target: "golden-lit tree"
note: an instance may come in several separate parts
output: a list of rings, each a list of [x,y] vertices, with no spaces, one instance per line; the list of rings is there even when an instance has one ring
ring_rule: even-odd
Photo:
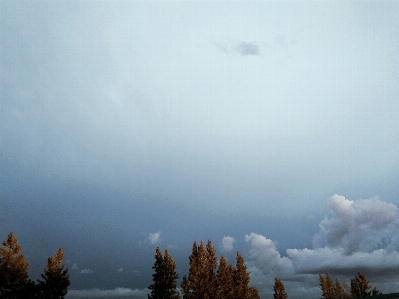
[[[227,265],[226,259],[222,256],[220,260],[216,276],[217,278],[217,291],[215,295],[215,299],[229,299],[233,298],[233,268],[231,265]]]
[[[359,271],[357,276],[351,280],[351,286],[350,290],[352,298],[358,298],[365,297],[373,295],[377,295],[381,293],[379,291],[375,286],[372,291],[368,290],[371,289],[370,282],[364,274]]]
[[[17,240],[11,231],[8,236],[7,240],[3,241],[4,248],[0,248],[0,298],[21,298],[23,292],[25,288],[29,282],[29,279],[27,270],[29,266],[29,262],[25,262],[25,256],[21,252],[21,246],[19,245]]]
[[[40,298],[47,299],[63,299],[67,293],[70,282],[68,271],[63,263],[64,254],[61,246],[55,255],[49,257],[47,265],[43,270],[45,274],[41,274],[42,280],[38,280],[38,287]]]
[[[244,259],[240,253],[237,253],[236,260],[236,266],[233,270],[233,283],[234,287],[233,290],[234,298],[239,299],[250,299],[248,298],[256,299],[260,299],[256,288],[249,286],[250,280],[250,276],[247,270]]]
[[[288,297],[287,292],[286,294],[285,288],[283,283],[280,279],[276,277],[273,289],[274,291],[274,296],[273,294],[274,299],[287,299]]]
[[[180,294],[177,289],[177,280],[179,276],[176,272],[176,264],[173,258],[169,254],[167,248],[163,257],[161,251],[158,246],[156,249],[155,260],[154,266],[152,268],[156,272],[152,275],[153,277],[153,283],[149,287],[152,293],[148,295],[148,299],[180,299]]]
[[[327,299],[346,299],[351,298],[351,295],[346,284],[344,284],[344,288],[337,278],[335,281],[335,284],[329,273],[326,273],[326,277],[324,279],[323,275],[319,274],[320,286],[320,288],[322,292],[322,298]]]
[[[198,247],[194,241],[191,255],[189,258],[189,272],[188,277],[184,276],[181,285],[183,296],[184,299],[206,299],[213,298],[216,291],[216,271],[217,262],[214,248],[209,240],[206,247],[202,241]]]

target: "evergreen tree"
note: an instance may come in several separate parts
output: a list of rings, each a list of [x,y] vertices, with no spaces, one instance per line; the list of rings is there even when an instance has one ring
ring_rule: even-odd
[[[239,299],[244,299],[255,298],[259,299],[259,295],[255,292],[254,288],[249,287],[250,277],[245,264],[244,259],[240,253],[237,253],[236,259],[237,261],[236,266],[233,271],[233,283],[234,287],[233,290],[234,298]]]
[[[153,277],[153,283],[149,287],[151,294],[147,296],[150,299],[180,299],[180,295],[177,289],[177,283],[178,275],[175,270],[176,270],[176,264],[173,258],[169,255],[168,250],[166,250],[163,258],[161,251],[157,246],[155,257],[155,262],[152,268],[156,272],[152,275]]]
[[[329,273],[326,273],[326,277],[325,278],[320,274],[319,273],[320,284],[320,288],[322,292],[322,298],[327,299],[342,299],[351,298],[351,295],[347,292],[346,292],[344,288],[338,280],[338,279],[335,280],[335,284]]]
[[[189,258],[189,272],[188,277],[184,276],[181,284],[183,296],[184,299],[207,299],[214,298],[216,291],[216,275],[215,271],[216,267],[216,262],[215,251],[210,241],[208,241],[206,248],[202,241],[197,248],[196,242],[194,242],[191,255]]]
[[[231,265],[227,265],[226,259],[222,256],[220,259],[216,277],[217,277],[217,291],[215,295],[215,299],[228,299],[233,298],[233,268]]]
[[[288,297],[287,293],[285,292],[285,288],[283,283],[280,279],[276,277],[275,279],[275,283],[273,288],[274,290],[274,299],[287,299]]]
[[[8,236],[7,240],[2,243],[5,248],[0,248],[0,298],[5,298],[9,299],[14,298],[21,298],[25,288],[29,282],[27,270],[29,266],[29,262],[25,262],[25,256],[20,252],[22,247],[18,244],[17,240],[11,231]]]
[[[367,279],[365,275],[359,271],[357,276],[355,276],[355,278],[351,280],[351,294],[353,298],[358,298],[370,296],[371,292],[367,290],[371,289],[370,283]],[[378,294],[378,290],[376,290],[377,292]]]
[[[208,240],[206,247],[206,256],[207,260],[206,267],[207,271],[206,276],[206,280],[208,292],[208,297],[210,298],[214,298],[216,293],[217,293],[217,276],[216,278],[217,261],[216,252],[210,240]]]
[[[40,298],[47,299],[63,299],[67,293],[70,283],[68,271],[62,263],[64,256],[63,250],[61,246],[55,255],[48,258],[48,262],[47,267],[43,269],[45,274],[41,274],[42,280],[38,280],[38,287]]]
[[[383,293],[380,293],[378,289],[375,287],[374,287],[372,291],[372,296],[380,295]]]

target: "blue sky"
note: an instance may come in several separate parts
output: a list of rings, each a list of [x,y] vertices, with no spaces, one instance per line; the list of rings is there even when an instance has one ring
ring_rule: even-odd
[[[290,297],[305,295],[319,297],[316,273],[329,271],[348,281],[361,267],[382,291],[397,291],[399,287],[385,277],[378,280],[382,272],[398,275],[388,264],[398,256],[399,154],[399,4],[394,1],[343,2],[287,1],[242,2],[232,1],[198,2],[151,1],[43,2],[1,1],[0,6],[0,147],[1,188],[0,231],[4,239],[10,230],[14,231],[31,261],[31,275],[38,275],[48,256],[63,246],[74,290],[99,288],[117,293],[138,289],[137,297],[150,282],[155,247],[168,248],[177,261],[181,276],[186,273],[192,241],[212,239],[218,252],[233,260],[235,250],[242,252],[252,273],[252,280],[265,298],[272,290],[271,282],[277,272],[286,282]]]

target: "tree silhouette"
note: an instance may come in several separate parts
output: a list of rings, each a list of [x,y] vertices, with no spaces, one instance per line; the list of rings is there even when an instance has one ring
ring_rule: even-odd
[[[167,250],[166,250],[163,258],[161,251],[158,246],[156,249],[155,260],[154,266],[152,268],[156,272],[152,275],[153,277],[153,283],[149,287],[152,293],[148,295],[148,299],[180,299],[180,295],[177,289],[177,283],[178,275],[175,270],[176,268],[176,264],[173,258],[169,254]]]
[[[67,293],[70,283],[68,271],[62,263],[64,256],[63,250],[61,246],[55,255],[48,258],[48,263],[46,268],[44,268],[44,274],[40,274],[43,280],[38,280],[38,287],[40,298],[47,299],[63,299]]]
[[[25,262],[25,256],[20,252],[22,247],[18,244],[17,240],[11,231],[8,236],[7,240],[2,243],[5,248],[0,248],[0,298],[21,298],[25,287],[29,282],[27,270],[29,266],[29,262]]]
[[[276,277],[273,289],[274,291],[274,296],[273,294],[274,299],[287,299],[288,297],[287,292],[286,294],[285,288],[283,283],[280,279]]]

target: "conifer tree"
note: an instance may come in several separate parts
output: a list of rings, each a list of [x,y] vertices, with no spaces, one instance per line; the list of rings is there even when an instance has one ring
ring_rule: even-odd
[[[233,291],[234,295],[234,298],[239,299],[259,298],[259,295],[255,292],[253,288],[249,287],[250,277],[245,264],[244,259],[240,253],[237,253],[236,259],[237,261],[236,266],[233,271],[233,283],[234,287]]]
[[[152,268],[156,272],[152,275],[153,277],[153,283],[149,287],[152,293],[148,295],[148,299],[180,299],[180,295],[177,289],[177,283],[178,275],[175,270],[176,270],[176,264],[173,258],[169,254],[167,248],[163,258],[161,251],[157,246],[155,257],[155,262]]]
[[[55,255],[48,258],[48,262],[47,267],[43,269],[44,273],[41,276],[43,280],[38,280],[38,287],[40,298],[47,299],[63,299],[67,293],[70,282],[68,271],[62,263],[64,256],[63,250],[61,246]]]
[[[217,291],[215,295],[215,299],[228,299],[233,298],[233,268],[231,265],[227,265],[226,259],[222,256],[220,259],[216,277],[217,277]]]
[[[320,273],[319,276],[320,284],[320,288],[322,292],[322,298],[327,299],[335,299],[334,293],[334,288],[333,281],[329,274],[330,273],[326,273],[326,278],[324,278]]]
[[[0,248],[0,298],[21,298],[24,289],[29,282],[27,270],[29,266],[29,262],[25,262],[25,256],[21,252],[21,246],[19,245],[17,240],[11,231],[8,236],[7,240],[2,243],[5,248]]]
[[[183,296],[184,299],[208,299],[213,298],[216,291],[216,275],[215,270],[217,261],[215,255],[215,251],[210,241],[207,242],[206,249],[202,241],[197,248],[196,242],[194,242],[191,255],[189,258],[189,272],[188,277],[184,276],[181,284]]]
[[[355,276],[355,278],[351,280],[351,294],[353,298],[358,298],[370,296],[371,292],[372,291],[367,291],[371,288],[370,283],[364,274],[359,271],[357,276]],[[378,292],[377,288],[372,292],[377,292],[378,294]]]
[[[288,297],[287,292],[286,294],[285,288],[283,283],[280,279],[276,277],[275,279],[275,283],[273,288],[274,290],[274,296],[273,294],[274,299],[287,299]]]
[[[319,276],[320,284],[320,288],[322,292],[322,298],[327,299],[344,299],[351,298],[351,296],[342,286],[338,279],[335,280],[335,284],[329,273],[326,273],[326,277],[324,278],[320,273]],[[344,286],[346,286],[345,283]]]
[[[207,262],[206,266],[207,272],[206,274],[207,280],[206,282],[208,286],[208,297],[210,298],[214,298],[214,297],[217,292],[217,276],[216,278],[217,261],[216,252],[210,240],[208,240],[206,247],[206,252]]]

